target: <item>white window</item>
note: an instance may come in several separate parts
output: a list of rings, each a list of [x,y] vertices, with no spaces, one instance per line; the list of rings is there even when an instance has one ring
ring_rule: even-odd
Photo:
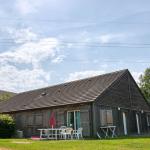
[[[113,119],[112,110],[108,109],[110,110],[102,109],[100,111],[100,120],[101,126],[104,126],[113,125]]]

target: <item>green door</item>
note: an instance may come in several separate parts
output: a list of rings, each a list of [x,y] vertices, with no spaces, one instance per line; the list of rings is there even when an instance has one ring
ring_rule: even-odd
[[[68,111],[67,116],[67,126],[70,127],[71,127],[76,130],[81,126],[80,115],[80,111]]]

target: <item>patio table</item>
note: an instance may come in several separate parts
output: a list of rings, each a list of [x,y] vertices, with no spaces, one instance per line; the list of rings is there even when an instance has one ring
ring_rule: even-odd
[[[62,129],[60,128],[48,128],[46,129],[38,129],[40,132],[40,139],[53,139],[57,140],[58,139],[58,135],[61,135],[59,134]],[[48,137],[43,138],[43,136],[47,135],[46,136]],[[44,133],[43,132],[48,134],[46,135],[47,134],[42,134]]]
[[[116,126],[103,126],[99,128],[101,129],[100,130],[104,133],[105,137],[105,138],[109,137],[109,134],[108,134],[110,130],[111,136],[113,139],[116,135],[115,130],[116,132]]]

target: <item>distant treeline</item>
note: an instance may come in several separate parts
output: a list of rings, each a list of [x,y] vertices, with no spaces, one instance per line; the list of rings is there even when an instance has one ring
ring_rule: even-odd
[[[4,93],[0,93],[0,102],[3,101],[8,100],[16,94],[8,92],[2,92]]]

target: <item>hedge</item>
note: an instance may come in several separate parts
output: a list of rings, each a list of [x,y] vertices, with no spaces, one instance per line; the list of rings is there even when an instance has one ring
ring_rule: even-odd
[[[13,133],[14,135],[15,129],[15,123],[13,118],[9,115],[4,114],[0,114],[0,138],[8,138],[12,137]]]

